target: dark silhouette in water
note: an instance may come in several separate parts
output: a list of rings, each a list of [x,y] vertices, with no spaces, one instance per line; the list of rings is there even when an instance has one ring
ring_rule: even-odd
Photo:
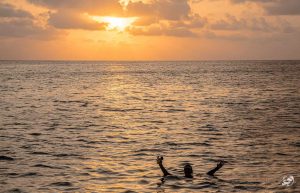
[[[160,168],[163,173],[164,177],[167,176],[171,176],[171,174],[167,171],[163,165],[163,156],[159,157],[158,155],[157,157],[157,164],[158,164]],[[186,178],[193,178],[193,170],[191,165],[190,164],[186,164],[184,167],[184,173]],[[206,173],[211,176],[214,176],[215,172],[217,172],[225,163],[225,161],[221,160],[214,169],[213,169]]]

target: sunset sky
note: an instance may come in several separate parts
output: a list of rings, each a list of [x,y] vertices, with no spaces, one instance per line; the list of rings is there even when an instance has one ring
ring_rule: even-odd
[[[0,59],[36,59],[59,60],[187,60],[242,59],[300,59],[300,0],[0,0]]]

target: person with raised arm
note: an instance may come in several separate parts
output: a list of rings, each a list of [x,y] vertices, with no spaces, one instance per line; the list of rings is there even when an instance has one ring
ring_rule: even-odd
[[[164,177],[168,176],[172,176],[173,175],[169,173],[163,165],[163,156],[157,156],[157,163],[159,166],[162,172]],[[189,178],[193,178],[193,170],[191,165],[189,164],[185,164],[184,169],[184,177]],[[217,165],[216,167],[211,170],[207,172],[208,175],[213,176],[218,170],[222,168],[222,167],[225,163],[225,161],[221,160]]]

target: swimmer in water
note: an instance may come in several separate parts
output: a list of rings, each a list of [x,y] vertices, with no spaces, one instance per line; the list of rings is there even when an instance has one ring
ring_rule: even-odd
[[[157,156],[157,164],[158,164],[160,168],[163,173],[164,178],[165,177],[168,176],[172,176],[165,168],[163,165],[163,157]],[[186,164],[184,167],[184,174],[186,178],[193,178],[193,170],[191,165],[190,164]],[[223,160],[219,162],[216,167],[208,172],[207,173],[208,175],[213,176],[214,176],[215,172],[216,172],[225,164],[225,160],[224,162]]]

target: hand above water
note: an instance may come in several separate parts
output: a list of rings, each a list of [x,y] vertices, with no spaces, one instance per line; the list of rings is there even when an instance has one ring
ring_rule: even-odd
[[[217,165],[218,168],[220,168],[227,162],[223,160],[222,160],[220,161],[219,162]]]
[[[162,164],[163,158],[163,156],[157,156],[157,164]]]

